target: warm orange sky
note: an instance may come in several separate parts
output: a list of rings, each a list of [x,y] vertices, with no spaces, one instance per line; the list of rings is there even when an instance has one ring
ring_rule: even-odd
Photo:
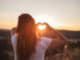
[[[49,21],[51,20],[46,20],[42,21],[40,20],[36,20],[37,23],[41,21],[41,22],[45,22],[44,21],[48,23],[48,24],[54,28],[59,29],[72,30],[80,30],[80,26],[79,25],[75,26],[77,25],[71,24],[70,23],[72,21],[67,22],[61,21],[59,21],[61,22],[53,20]],[[17,24],[17,17],[14,21],[13,19],[11,20],[7,20],[9,19],[4,20],[6,19],[0,21],[0,28],[6,29],[4,28],[6,28],[10,29],[16,26]],[[77,22],[76,21],[72,22],[75,23],[76,22],[77,24]],[[67,24],[65,23],[69,23],[70,24]],[[78,24],[80,23],[78,21]]]
[[[42,21],[46,22],[52,26],[53,27],[59,29],[75,30],[80,30],[80,1],[78,0],[0,0],[0,28],[5,28],[3,29],[7,28],[10,29],[15,26],[17,25],[17,18],[19,15],[20,14],[24,12],[26,13],[30,13],[35,19],[37,23],[38,22]]]

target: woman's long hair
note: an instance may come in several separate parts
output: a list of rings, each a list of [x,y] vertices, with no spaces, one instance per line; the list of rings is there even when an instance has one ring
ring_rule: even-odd
[[[28,14],[21,14],[18,19],[17,32],[18,36],[17,37],[17,59],[20,60],[30,60],[30,58],[35,51],[36,39],[37,41],[36,37],[35,28],[35,24],[34,20],[32,16]]]

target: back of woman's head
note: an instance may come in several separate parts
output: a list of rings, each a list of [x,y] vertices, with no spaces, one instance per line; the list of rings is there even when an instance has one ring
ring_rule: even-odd
[[[33,17],[29,14],[24,13],[22,14],[18,17],[18,21],[17,30],[18,33],[20,31],[21,33],[22,28],[26,28],[27,25],[28,27],[28,28],[32,28],[35,23]],[[27,24],[30,23],[30,25]],[[31,25],[32,25],[33,26],[31,26]],[[30,26],[30,27],[29,27],[29,26]]]
[[[18,19],[17,32],[18,35],[17,40],[17,52],[18,60],[29,60],[31,56],[35,51],[36,39],[37,41],[36,37],[35,28],[35,22],[33,18],[30,14],[21,14]]]

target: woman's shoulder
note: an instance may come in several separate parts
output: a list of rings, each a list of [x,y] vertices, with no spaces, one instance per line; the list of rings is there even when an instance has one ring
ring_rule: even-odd
[[[11,37],[11,40],[16,40],[17,36],[17,34],[13,34]]]

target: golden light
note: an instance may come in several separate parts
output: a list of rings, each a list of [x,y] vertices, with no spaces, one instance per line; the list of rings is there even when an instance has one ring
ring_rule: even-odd
[[[42,24],[39,24],[38,27],[39,30],[43,30],[46,29],[46,25]]]
[[[37,26],[36,33],[37,37],[38,37],[42,36],[45,32],[47,28],[47,25],[43,23],[39,23],[35,25]]]
[[[55,16],[53,17],[54,16],[44,15],[34,15],[35,20],[36,24],[40,22],[40,23],[44,23],[45,22],[49,24],[49,25],[53,27],[60,26],[61,26],[60,23]]]

